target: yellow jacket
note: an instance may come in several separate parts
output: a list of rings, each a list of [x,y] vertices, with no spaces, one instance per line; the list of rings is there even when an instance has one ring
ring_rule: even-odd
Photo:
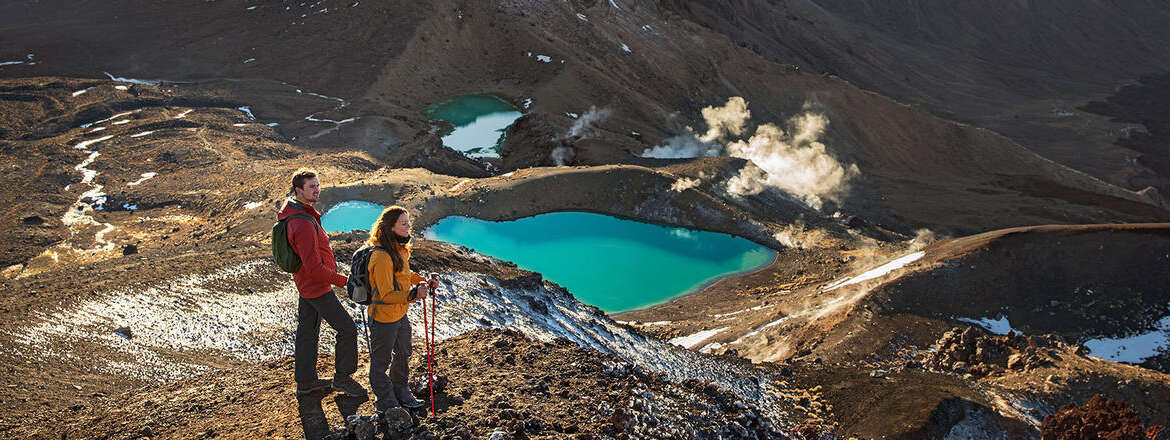
[[[376,250],[371,253],[368,268],[374,300],[385,304],[372,303],[369,307],[369,314],[376,322],[387,323],[396,322],[406,314],[410,303],[407,298],[412,285],[424,281],[423,277],[410,269],[409,260],[411,253],[410,249],[405,247],[399,247],[402,253],[404,266],[396,275],[399,289],[394,289],[393,276],[393,260],[388,253]]]

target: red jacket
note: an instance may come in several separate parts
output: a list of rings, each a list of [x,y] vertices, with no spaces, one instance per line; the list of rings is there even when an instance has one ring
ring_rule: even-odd
[[[294,282],[302,298],[317,298],[331,291],[331,285],[342,287],[346,284],[348,278],[337,273],[336,261],[327,236],[324,230],[320,229],[307,219],[300,217],[287,221],[287,232],[289,241],[295,252],[301,258],[302,266],[294,275]],[[278,220],[283,220],[295,214],[306,213],[315,219],[320,226],[321,216],[311,205],[307,205],[290,198],[278,215]]]

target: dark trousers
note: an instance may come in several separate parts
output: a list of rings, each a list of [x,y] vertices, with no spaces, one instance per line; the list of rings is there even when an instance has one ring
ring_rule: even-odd
[[[335,347],[335,375],[351,375],[357,368],[357,329],[353,320],[332,292],[328,292],[320,297],[310,299],[300,298],[298,306],[298,322],[295,339],[295,381],[300,382],[309,382],[318,379],[316,365],[321,319],[325,320],[337,333]]]
[[[371,386],[376,398],[376,408],[385,411],[400,404],[397,393],[407,390],[408,364],[411,353],[411,327],[408,318],[404,317],[392,323],[383,323],[371,320],[371,345],[369,377]],[[389,366],[389,376],[386,375]]]

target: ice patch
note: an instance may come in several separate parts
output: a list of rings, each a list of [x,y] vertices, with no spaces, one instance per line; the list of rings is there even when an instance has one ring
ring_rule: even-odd
[[[113,87],[116,89],[122,91],[127,91],[129,87],[124,85],[118,85]]]
[[[246,8],[246,10],[250,11],[255,9],[258,7],[254,5]]]
[[[710,338],[728,329],[728,327],[724,327],[722,328],[702,331],[686,336],[674,338],[667,341],[671,344],[685,347],[689,349]]]
[[[1170,315],[1155,323],[1155,330],[1149,332],[1121,338],[1099,338],[1086,341],[1083,345],[1088,348],[1092,355],[1116,362],[1125,362],[1139,364],[1149,358],[1170,350]]]
[[[859,283],[881,277],[893,271],[901,268],[923,257],[926,253],[919,251],[901,257],[876,268],[863,273],[854,277],[838,281],[827,286],[821,291],[829,291],[846,286]]]
[[[621,48],[624,52],[628,53],[632,53],[632,51],[627,44],[623,43],[621,44]]]
[[[250,58],[243,61],[243,64],[247,64],[256,61],[256,58]]]
[[[576,119],[580,117],[580,115],[576,113],[569,112],[565,112],[565,115],[572,118]]]
[[[576,17],[582,21],[588,21],[588,19],[585,15],[580,13],[576,13]]]
[[[135,186],[140,184],[147,180],[148,180],[158,175],[154,172],[149,172],[141,174],[141,178],[136,181],[127,183],[127,186]]]
[[[126,203],[122,205],[122,208],[128,210],[133,211],[138,209],[138,206],[135,204],[132,204]]]
[[[1001,335],[1005,335],[1016,330],[1011,327],[1007,317],[1000,315],[998,319],[984,318],[977,320],[969,318],[957,318],[958,321],[966,322],[978,325],[995,334]]]

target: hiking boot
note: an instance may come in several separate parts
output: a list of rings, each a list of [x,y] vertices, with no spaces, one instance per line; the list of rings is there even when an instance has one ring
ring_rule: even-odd
[[[394,387],[394,391],[396,398],[401,406],[410,409],[418,408],[424,406],[424,403],[416,398],[406,385],[400,385]]]
[[[331,385],[331,381],[323,379],[317,379],[307,382],[297,382],[296,391],[296,396],[304,396],[319,391],[328,390]]]
[[[413,419],[402,407],[393,407],[384,412],[380,416],[381,420],[387,433],[395,433],[409,430],[413,424]]]
[[[363,387],[348,375],[335,377],[332,383],[332,389],[337,392],[350,396],[366,396],[367,392]]]

